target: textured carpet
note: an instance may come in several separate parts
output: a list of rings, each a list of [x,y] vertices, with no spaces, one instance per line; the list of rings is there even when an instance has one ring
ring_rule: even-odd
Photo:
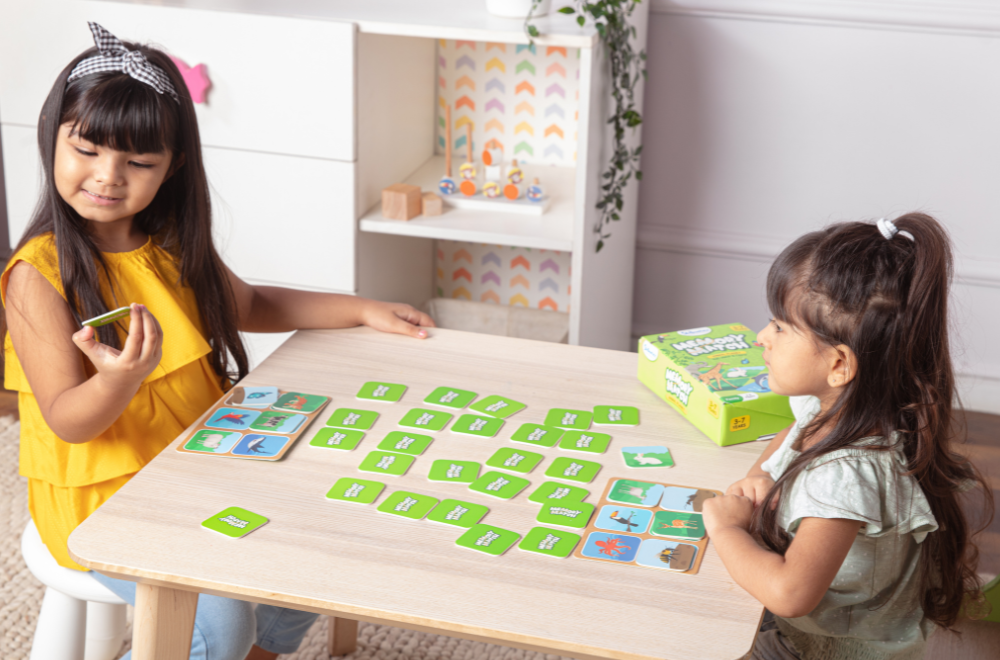
[[[29,517],[27,506],[26,481],[18,475],[18,450],[19,426],[12,417],[2,417],[0,421],[0,657],[4,660],[27,660],[45,587],[27,570],[20,553],[20,537]],[[357,652],[345,658],[352,660],[559,660],[558,656],[549,656],[493,645],[478,643],[425,633],[418,633],[391,627],[364,623],[359,626]],[[327,617],[320,617],[310,630],[297,653],[280,657],[286,660],[327,660]],[[125,653],[130,646],[130,631],[120,654]]]

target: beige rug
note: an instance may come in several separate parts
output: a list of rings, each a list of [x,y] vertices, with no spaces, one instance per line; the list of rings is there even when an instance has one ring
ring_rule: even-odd
[[[26,481],[17,474],[19,426],[11,417],[0,418],[0,660],[27,660],[44,591],[44,587],[29,572],[20,555],[20,535],[28,520]],[[559,660],[558,656],[548,656],[499,646],[473,642],[425,633],[417,633],[396,628],[363,623],[359,627],[357,652],[345,658],[352,660]],[[327,617],[320,617],[310,630],[297,653],[280,657],[287,660],[327,660]],[[127,637],[121,652],[126,653],[130,645]]]

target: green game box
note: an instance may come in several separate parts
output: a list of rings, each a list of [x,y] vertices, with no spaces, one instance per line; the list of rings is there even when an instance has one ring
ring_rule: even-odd
[[[648,387],[721,447],[762,439],[768,439],[795,421],[786,396],[774,394],[768,386],[768,371],[763,358],[763,347],[756,342],[756,334],[743,324],[732,323],[645,336],[639,339],[638,378]]]

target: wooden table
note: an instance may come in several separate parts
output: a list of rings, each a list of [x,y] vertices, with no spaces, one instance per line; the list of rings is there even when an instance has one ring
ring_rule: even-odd
[[[597,404],[636,405],[641,413],[639,427],[615,429],[607,454],[587,457],[604,463],[587,501],[596,502],[608,477],[628,477],[722,490],[745,474],[765,446],[760,442],[720,449],[638,382],[636,354],[435,329],[425,341],[361,329],[299,332],[247,377],[244,382],[333,396],[326,413],[338,407],[377,409],[382,415],[356,451],[342,452],[309,446],[320,422],[305,432],[281,462],[237,460],[175,452],[176,441],[70,535],[70,555],[81,564],[111,576],[138,582],[133,654],[136,660],[186,658],[198,591],[333,615],[343,631],[359,620],[578,658],[734,660],[750,650],[763,607],[731,579],[711,545],[696,576],[573,558],[561,560],[512,549],[500,557],[481,555],[454,545],[461,529],[378,514],[375,507],[328,501],[324,495],[339,477],[357,475],[388,482],[388,487],[488,504],[487,522],[523,534],[533,527],[539,506],[527,500],[530,488],[510,501],[500,501],[453,484],[428,482],[426,475],[432,460],[444,458],[484,462],[524,422],[541,423],[550,407],[588,409]],[[420,407],[426,394],[443,385],[511,397],[529,406],[509,419],[496,439],[486,440],[442,432],[404,477],[380,477],[356,471],[361,460],[411,407]],[[269,524],[236,541],[199,527],[201,521],[230,506],[240,506],[270,518]],[[676,461],[676,467],[638,471],[623,467],[620,446],[668,445]],[[355,393],[368,380],[404,383],[410,388],[398,404],[357,401]],[[528,475],[533,487],[541,483],[548,460]],[[552,459],[561,450],[531,447]]]

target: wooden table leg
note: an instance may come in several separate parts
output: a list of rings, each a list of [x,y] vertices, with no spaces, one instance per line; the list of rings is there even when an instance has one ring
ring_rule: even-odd
[[[342,656],[351,654],[357,649],[357,640],[358,622],[354,620],[330,616],[328,624],[329,636],[329,647],[328,651],[330,656]]]
[[[136,660],[185,660],[189,657],[198,597],[198,593],[148,585],[139,583],[137,587],[133,626],[132,657]]]

